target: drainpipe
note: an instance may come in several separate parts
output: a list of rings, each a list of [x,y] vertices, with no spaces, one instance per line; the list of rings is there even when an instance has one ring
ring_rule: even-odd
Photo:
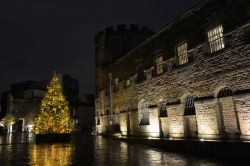
[[[112,125],[112,73],[109,73],[109,79],[110,87],[109,85],[110,95],[110,125]]]

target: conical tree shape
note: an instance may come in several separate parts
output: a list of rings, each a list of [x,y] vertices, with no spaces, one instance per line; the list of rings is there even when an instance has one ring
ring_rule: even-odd
[[[34,132],[37,134],[60,133],[68,133],[72,132],[73,128],[73,121],[70,116],[69,105],[64,96],[62,91],[62,87],[60,83],[59,78],[55,73],[50,83],[47,88],[47,91],[44,97],[41,102],[40,109],[36,118],[35,119]]]

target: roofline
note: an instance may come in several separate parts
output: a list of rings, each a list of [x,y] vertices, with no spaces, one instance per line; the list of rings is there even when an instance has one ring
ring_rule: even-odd
[[[154,34],[136,47],[132,49],[128,52],[126,53],[115,61],[108,66],[113,66],[113,65],[126,57],[130,54],[136,51],[136,50],[150,42],[150,41],[154,39],[160,35],[168,29],[174,24],[181,18],[185,16],[189,13],[195,10],[196,9],[201,7],[207,4],[209,2],[214,0],[201,0],[201,1],[178,16],[164,26],[163,27],[163,28]]]

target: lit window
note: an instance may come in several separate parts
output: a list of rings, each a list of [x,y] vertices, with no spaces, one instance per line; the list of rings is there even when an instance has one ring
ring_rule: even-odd
[[[129,87],[131,84],[130,79],[127,79],[125,82],[125,87]]]
[[[159,56],[155,58],[155,63],[156,71],[157,75],[163,73],[163,56]]]
[[[208,31],[207,34],[208,38],[209,46],[210,53],[212,53],[222,49],[225,47],[223,36],[223,29],[222,25],[220,25]]]
[[[187,43],[184,43],[178,46],[177,47],[177,52],[178,62],[180,65],[184,64],[188,62],[187,51]]]

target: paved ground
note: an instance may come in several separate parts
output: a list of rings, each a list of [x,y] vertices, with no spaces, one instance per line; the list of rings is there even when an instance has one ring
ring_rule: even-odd
[[[78,143],[62,144],[34,144],[32,135],[27,136],[25,135],[15,135],[11,137],[0,136],[0,166],[17,165],[44,165],[48,166],[71,165],[80,165],[89,166],[93,165],[100,166],[118,166],[122,165],[127,166],[156,166],[160,165],[175,166],[213,166],[230,165],[230,163],[220,162],[207,159],[199,159],[184,155],[173,153],[136,144],[131,144],[108,138],[98,137],[87,135],[78,136],[75,142]]]

